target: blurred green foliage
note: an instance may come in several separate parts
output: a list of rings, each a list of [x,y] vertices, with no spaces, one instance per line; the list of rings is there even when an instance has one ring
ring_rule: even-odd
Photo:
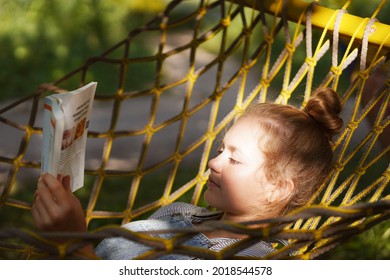
[[[385,221],[358,235],[352,238],[346,242],[338,246],[329,252],[325,254],[320,257],[321,259],[340,260],[390,260],[390,221]]]
[[[40,84],[58,79],[70,71],[81,65],[89,57],[101,54],[105,50],[125,38],[129,31],[147,22],[155,14],[163,10],[168,0],[156,0],[150,1],[136,0],[0,0],[0,63],[1,67],[0,76],[0,100],[17,97],[29,94]],[[390,259],[390,222],[384,222],[345,243],[322,257],[328,259]],[[354,0],[349,9],[350,13],[366,17],[374,12],[381,0],[372,0],[368,6],[366,0]],[[15,216],[2,221],[2,225],[14,225],[15,220],[29,228],[32,226],[30,214],[25,211],[14,210]],[[389,24],[390,5],[386,4],[377,16],[380,21]],[[333,8],[340,8],[347,0],[321,0],[319,4]],[[89,186],[78,194],[84,205],[87,203]],[[157,175],[154,181],[148,182],[154,186],[160,186],[162,182]],[[181,174],[177,179],[184,182],[188,179],[185,174]],[[145,196],[141,202],[147,202],[156,199]],[[120,192],[112,192],[113,197],[108,199],[115,200]],[[0,212],[0,218],[2,213],[10,213],[3,208]],[[92,228],[102,225],[98,223],[91,225]],[[116,186],[123,182],[111,182]]]
[[[139,0],[71,0],[64,1],[60,0],[36,0],[32,1],[24,0],[0,0],[0,62],[1,66],[0,77],[0,99],[13,98],[31,93],[39,84],[55,80],[81,65],[87,58],[97,55],[126,37],[127,33],[134,28],[140,26],[165,7],[164,0],[145,1]]]

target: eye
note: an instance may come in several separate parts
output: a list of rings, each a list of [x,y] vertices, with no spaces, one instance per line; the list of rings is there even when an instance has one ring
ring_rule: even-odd
[[[236,165],[242,163],[238,161],[233,158],[230,157],[229,160],[231,164]]]

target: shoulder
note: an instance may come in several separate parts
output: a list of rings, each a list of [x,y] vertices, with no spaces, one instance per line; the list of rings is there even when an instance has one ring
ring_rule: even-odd
[[[200,215],[210,213],[212,213],[206,208],[194,205],[189,203],[179,202],[175,202],[173,203],[172,203],[162,207],[152,214],[149,218],[150,219],[158,219],[174,215],[180,215],[190,217],[196,215]]]

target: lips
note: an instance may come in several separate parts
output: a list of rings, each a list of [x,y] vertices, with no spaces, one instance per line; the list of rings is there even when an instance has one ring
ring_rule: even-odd
[[[208,187],[210,187],[221,188],[219,184],[215,182],[217,181],[210,176],[208,180]]]

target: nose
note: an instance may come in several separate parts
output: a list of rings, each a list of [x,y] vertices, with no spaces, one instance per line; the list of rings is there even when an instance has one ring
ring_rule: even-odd
[[[219,173],[221,169],[221,165],[220,163],[219,156],[218,156],[214,157],[214,158],[210,160],[209,159],[208,166],[212,172],[217,173]]]

